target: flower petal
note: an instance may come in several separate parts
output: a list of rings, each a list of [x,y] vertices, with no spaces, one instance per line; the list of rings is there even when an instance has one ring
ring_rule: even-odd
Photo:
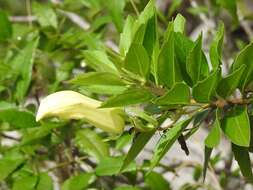
[[[124,120],[122,116],[123,110],[119,108],[99,108],[102,102],[92,99],[81,94],[73,91],[61,91],[52,94],[46,97],[42,100],[37,113],[36,120],[38,121],[46,117],[54,116],[58,116],[59,118],[66,119],[83,119],[87,122],[105,131],[113,133],[122,133],[124,126]]]

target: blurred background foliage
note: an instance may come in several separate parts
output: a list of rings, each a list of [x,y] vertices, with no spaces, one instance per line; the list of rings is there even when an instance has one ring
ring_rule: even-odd
[[[110,88],[97,85],[91,85],[79,86],[71,85],[68,81],[78,74],[91,71],[98,70],[105,63],[104,70],[113,64],[106,54],[117,60],[118,45],[127,15],[135,17],[142,11],[148,2],[148,0],[44,0],[0,0],[0,124],[1,141],[0,152],[2,156],[0,163],[0,189],[27,190],[40,190],[61,189],[66,190],[99,189],[132,190],[144,189],[159,190],[168,190],[174,186],[173,181],[166,180],[162,174],[170,171],[176,177],[175,167],[193,167],[192,179],[188,181],[182,178],[183,183],[177,189],[219,189],[211,183],[202,183],[201,174],[202,166],[194,163],[176,163],[172,165],[160,165],[160,170],[152,172],[147,178],[145,174],[145,162],[138,169],[135,163],[129,165],[122,174],[116,176],[122,164],[124,148],[134,139],[131,133],[126,132],[119,138],[109,137],[101,131],[95,132],[89,128],[79,130],[84,123],[75,121],[63,122],[46,121],[41,123],[35,122],[35,115],[41,97],[56,91],[67,89],[72,89],[96,98],[97,94],[108,95],[114,95],[124,91],[125,87]],[[157,0],[158,31],[160,35],[164,33],[170,21],[179,13],[187,19],[186,34],[195,40],[201,31],[203,32],[203,48],[206,50],[216,31],[220,20],[224,22],[226,30],[224,44],[223,59],[229,65],[237,52],[252,40],[253,36],[252,26],[253,12],[253,1],[247,0]],[[219,188],[228,189],[246,189],[245,182],[240,179],[239,170],[231,168],[231,161],[217,153],[211,160],[211,164],[214,169],[215,178]],[[221,162],[225,165],[220,169],[215,170],[216,164]],[[109,157],[109,148],[114,157]]]

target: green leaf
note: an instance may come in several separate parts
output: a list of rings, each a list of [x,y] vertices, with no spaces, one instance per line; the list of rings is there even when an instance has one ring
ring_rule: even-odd
[[[248,151],[248,149],[244,147],[238,146],[234,144],[232,144],[232,150],[234,154],[235,160],[237,161],[240,168],[242,174],[246,179],[248,181],[251,183],[253,183],[253,177],[251,164],[250,157]]]
[[[13,185],[12,190],[34,190],[38,181],[38,176],[32,175],[30,176],[28,176],[22,177],[16,180]]]
[[[188,73],[192,80],[194,86],[197,82],[201,80],[207,75],[208,71],[208,65],[204,54],[202,50],[202,34],[201,34],[196,41],[193,48],[191,50],[188,55],[186,59],[186,69]]]
[[[241,67],[235,70],[230,74],[224,78],[220,80],[219,85],[218,83],[217,91],[218,95],[224,98],[225,98],[231,95],[236,89],[241,81],[243,76],[244,70],[248,70],[246,69],[246,65],[241,65]]]
[[[107,85],[89,85],[87,86],[80,86],[79,89],[81,92],[84,91],[84,95],[86,91],[93,93],[101,94],[116,95],[121,94],[125,91],[127,90],[127,86],[123,86]]]
[[[157,20],[155,12],[154,14],[148,21],[146,27],[145,35],[144,36],[143,45],[146,50],[149,56],[150,54],[150,57],[153,53],[153,51],[156,41],[157,43],[158,38],[157,25]]]
[[[151,160],[150,171],[154,168],[168,151],[178,138],[182,133],[185,128],[187,127],[190,122],[192,118],[190,118],[176,124],[171,128],[166,131],[159,140],[154,150],[154,154]]]
[[[217,108],[216,113],[215,120],[211,127],[212,127],[208,135],[205,140],[205,146],[210,147],[208,148],[213,148],[217,146],[220,142],[221,137],[221,133],[219,117],[218,113],[219,111]]]
[[[133,43],[130,47],[128,53],[127,51],[126,57],[124,62],[124,66],[127,70],[132,72],[133,73],[141,76],[145,78],[148,76],[150,68],[150,62],[148,54],[144,47],[140,44]]]
[[[9,123],[12,129],[29,128],[36,127],[37,125],[34,114],[30,113],[32,112],[24,111],[19,111],[19,110],[15,108],[10,108],[12,109],[0,109],[0,121]]]
[[[61,190],[82,190],[86,188],[90,184],[95,181],[95,177],[96,178],[94,174],[92,173],[83,173],[76,176],[73,176],[66,180],[63,184]]]
[[[152,99],[153,97],[153,96],[149,91],[142,89],[137,88],[133,88],[125,91],[121,94],[114,96],[110,98],[102,104],[101,108],[112,107],[118,107],[130,105],[135,104],[143,103],[148,101]]]
[[[226,136],[231,140],[231,142],[239,146],[241,146],[248,147],[250,143],[250,125],[248,116],[247,111],[247,107],[245,106],[234,106],[227,114],[221,122],[221,127]]]
[[[120,52],[122,56],[125,56],[128,51],[131,44],[133,32],[132,31],[134,23],[134,20],[132,16],[130,15],[129,15],[126,20],[125,23],[123,30],[123,31],[120,35],[120,39],[119,46]]]
[[[205,181],[206,174],[208,166],[212,151],[212,148],[205,146],[204,152],[205,152],[204,160],[203,169],[203,181]]]
[[[117,1],[119,0],[110,0],[110,2],[106,2],[106,0],[104,3],[106,7],[107,8],[113,22],[119,32],[121,32],[123,27],[122,25],[123,21],[123,10],[125,6],[126,2],[125,0]]]
[[[241,90],[244,90],[247,86],[253,79],[253,61],[252,57],[253,53],[253,43],[248,44],[243,50],[241,50],[235,59],[233,64],[232,67],[234,72],[236,71],[242,67],[242,65],[246,65],[246,69],[244,70],[240,80],[239,83],[240,83],[239,86]]]
[[[157,120],[155,118],[144,111],[142,109],[138,108],[130,107],[132,108],[128,108],[126,111],[128,114],[134,117],[137,117],[142,119],[151,124],[155,126],[159,125],[158,124]]]
[[[0,10],[0,29],[1,27],[0,34],[0,41],[6,41],[8,39],[12,37],[12,27],[11,23],[8,18],[8,14],[7,16],[6,12]]]
[[[177,82],[178,82],[182,81],[180,69],[175,59],[174,50],[174,40],[173,23],[170,23],[166,32],[165,37],[165,42],[164,42],[159,54],[158,60],[157,71],[158,79],[159,83],[166,86],[170,88]]]
[[[119,156],[117,157],[107,157],[103,158],[95,169],[95,171],[96,175],[101,176],[109,176],[118,174],[120,172],[126,172],[135,171],[136,169],[136,164],[133,162],[132,162],[123,170],[121,170],[123,164],[124,158],[125,157]]]
[[[167,105],[188,104],[190,101],[190,90],[188,86],[186,84],[182,83],[176,83],[166,94],[161,97],[157,98],[155,101],[156,104],[161,105]]]
[[[57,18],[56,14],[53,9],[49,6],[44,4],[33,2],[33,10],[35,14],[38,19],[39,24],[43,27],[48,27],[50,26],[56,29],[58,24],[57,22]]]
[[[162,175],[156,172],[150,172],[149,175],[145,176],[145,182],[150,188],[150,190],[171,190],[170,184],[166,181]]]
[[[178,32],[183,34],[185,30],[185,24],[186,20],[185,19],[181,14],[177,14],[177,15],[174,21],[174,32]]]
[[[144,147],[152,137],[155,133],[155,131],[151,131],[149,132],[144,132],[136,135],[136,136],[133,141],[132,145],[126,156],[124,160],[124,162],[120,170],[123,171],[138,155],[143,149]]]
[[[95,70],[97,71],[113,73],[117,73],[117,70],[114,65],[109,59],[105,52],[97,50],[86,50],[81,54],[83,55],[85,59],[85,63],[86,63]]]
[[[221,64],[222,64],[221,59],[223,45],[224,31],[224,24],[221,22],[219,25],[218,31],[217,31],[215,36],[211,44],[209,52],[210,58],[212,64],[213,70],[214,70],[218,69]]]
[[[176,59],[180,67],[181,73],[182,73],[182,77],[184,80],[188,85],[192,85],[192,82],[190,77],[187,72],[186,67],[186,59],[189,53],[193,47],[194,45],[194,43],[184,35],[181,33],[177,33],[179,32],[175,33],[174,34],[175,42],[177,42],[173,45],[175,45],[175,49]]]
[[[53,185],[53,181],[51,177],[46,173],[42,173],[40,174],[39,175],[39,181],[36,187],[36,190],[52,190],[54,189]]]
[[[140,188],[131,186],[123,186],[115,188],[112,190],[142,190]]]
[[[37,142],[39,140],[45,137],[51,133],[52,129],[54,129],[60,126],[59,124],[45,123],[43,123],[42,126],[34,128],[28,129],[28,131],[23,135],[22,140],[20,144],[21,146],[33,143],[33,144]]]
[[[38,38],[30,42],[28,42],[24,49],[20,51],[18,55],[12,60],[11,64],[14,70],[18,72],[16,73],[20,73],[19,76],[19,78],[16,85],[16,91],[15,96],[19,101],[23,100],[23,99],[27,92],[32,78],[32,72],[33,64],[35,53],[35,51],[38,45],[39,40]]]
[[[9,157],[4,157],[4,158],[0,160],[0,182],[1,182],[7,177],[14,171],[23,163],[24,163],[24,159],[22,157],[18,157],[12,158],[14,157],[8,158]]]
[[[133,139],[133,134],[129,134],[129,132],[127,131],[123,133],[116,141],[116,143],[115,148],[119,150],[123,148],[127,145],[131,143]]]
[[[211,73],[208,77],[203,80],[196,83],[197,84],[193,86],[192,90],[192,94],[194,98],[197,102],[206,103],[210,102],[215,94],[216,93],[216,89],[220,80],[221,74],[221,69],[216,69],[215,71]]]
[[[123,81],[115,74],[106,72],[87,72],[89,73],[84,73],[77,76],[74,79],[70,80],[70,83],[80,85],[107,85],[116,86],[125,85]]]
[[[154,0],[152,0],[148,2],[148,3],[135,22],[132,29],[133,33],[132,34],[132,43],[135,43],[142,44],[150,56],[152,53],[152,51],[154,47],[154,45],[157,39],[157,31],[156,22],[157,24],[156,17],[156,10]]]
[[[98,136],[96,132],[89,129],[83,129],[78,131],[77,130],[76,135],[74,141],[75,145],[76,144],[80,151],[86,153],[91,156],[96,158],[97,161],[103,160],[104,157],[109,155],[109,148],[107,144],[102,140],[100,136]]]

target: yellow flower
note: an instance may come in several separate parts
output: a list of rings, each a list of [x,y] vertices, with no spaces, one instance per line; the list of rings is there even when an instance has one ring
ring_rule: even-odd
[[[112,133],[121,133],[124,127],[123,110],[119,108],[99,108],[102,102],[92,99],[81,94],[73,91],[61,91],[52,94],[46,97],[42,100],[37,113],[36,120],[38,121],[46,117],[54,116],[58,116],[59,118],[66,119],[82,119],[90,124],[103,130]]]

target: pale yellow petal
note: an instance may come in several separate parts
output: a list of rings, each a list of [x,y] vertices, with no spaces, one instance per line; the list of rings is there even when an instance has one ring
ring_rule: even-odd
[[[38,111],[36,119],[38,121],[46,117],[55,116],[65,119],[83,119],[89,123],[105,131],[113,133],[122,133],[124,126],[124,120],[122,117],[123,111],[119,108],[99,108],[102,102],[93,99],[85,96],[79,93],[72,91],[61,91],[52,94],[46,97],[42,100],[40,105]]]

